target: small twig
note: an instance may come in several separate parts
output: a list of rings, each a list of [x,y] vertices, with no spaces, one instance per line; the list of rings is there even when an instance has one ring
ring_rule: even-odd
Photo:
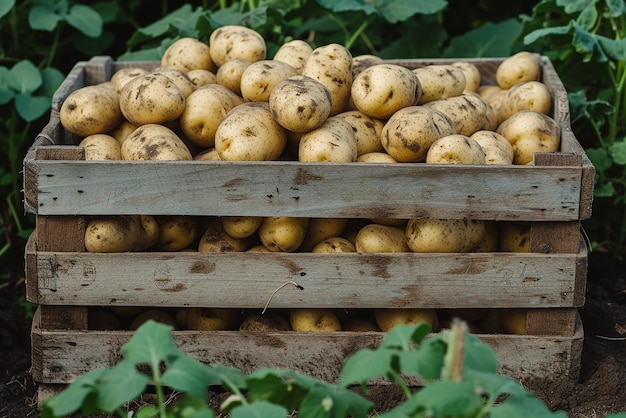
[[[268,307],[273,297],[279,290],[288,285],[291,284],[293,285],[300,290],[301,290],[305,289],[300,285],[294,281],[287,281],[276,289],[272,293],[268,299],[266,304],[261,314],[264,314]]]

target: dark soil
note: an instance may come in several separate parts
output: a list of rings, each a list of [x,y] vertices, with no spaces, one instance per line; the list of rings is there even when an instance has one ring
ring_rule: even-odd
[[[567,411],[570,417],[579,418],[604,417],[607,413],[626,412],[626,269],[601,254],[591,254],[589,261],[586,304],[580,311],[585,333],[580,380],[556,389],[553,385],[545,384],[552,389],[546,391],[536,390],[536,394],[553,409]],[[39,417],[36,399],[37,387],[29,375],[30,359],[30,322],[20,301],[23,301],[25,290],[22,267],[18,266],[0,280],[0,418],[27,417]],[[373,389],[369,396],[377,404],[377,412],[389,409],[402,400],[399,390],[393,387]]]

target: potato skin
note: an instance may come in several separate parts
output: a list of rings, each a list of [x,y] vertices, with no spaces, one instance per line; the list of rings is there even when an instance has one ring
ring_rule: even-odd
[[[495,106],[498,123],[502,122],[514,114],[521,111],[530,110],[549,115],[552,105],[552,99],[551,94],[546,85],[538,81],[529,81],[516,84],[501,95]]]
[[[174,67],[186,73],[192,70],[201,69],[213,72],[215,69],[215,65],[211,59],[210,48],[207,44],[193,37],[184,37],[177,40],[166,49],[161,59],[161,65],[167,67]]]
[[[485,164],[502,165],[509,165],[513,163],[514,153],[513,147],[505,137],[491,130],[482,130],[474,133],[470,137],[479,143],[485,154]]]
[[[499,87],[503,89],[508,89],[519,83],[529,81],[536,81],[540,79],[541,71],[541,66],[537,56],[527,51],[521,51],[505,59],[498,67],[496,71],[496,81]]]
[[[288,217],[265,217],[258,230],[258,235],[262,244],[269,250],[275,252],[295,252],[300,246],[304,240],[307,230],[309,222],[309,218]]]
[[[448,164],[485,164],[485,154],[479,143],[475,140],[464,135],[454,134],[437,139],[429,148],[426,158],[426,163],[433,164],[433,163]]]
[[[412,70],[419,80],[422,89],[422,93],[417,103],[419,105],[436,100],[461,95],[466,87],[466,81],[464,72],[459,68],[452,65],[442,64],[434,64]]]
[[[210,221],[201,235],[198,246],[198,252],[215,252],[219,253],[232,252],[245,252],[248,246],[248,238],[236,238],[227,234],[220,219],[219,218],[215,218],[210,220]]]
[[[289,77],[297,75],[297,71],[290,65],[284,62],[271,60],[262,60],[250,64],[242,74],[240,85],[241,96],[247,101],[259,101],[268,102],[272,91],[279,82]]]
[[[193,158],[190,151],[181,139],[170,129],[162,125],[156,124],[147,124],[139,127],[128,136],[121,146],[121,151],[122,159],[127,160],[158,160],[162,161],[175,160],[192,160]]]
[[[195,240],[198,234],[199,224],[197,218],[181,215],[170,215],[166,216],[158,216],[155,218],[159,226],[159,237],[156,246],[162,251],[179,251],[189,247]]]
[[[398,65],[390,64],[379,64],[370,66],[357,75],[352,83],[351,96],[356,109],[373,118],[386,119],[398,110],[408,106],[414,106],[422,95],[422,90],[419,80],[412,70]]]
[[[235,238],[247,238],[253,235],[257,231],[263,220],[263,217],[251,216],[226,216],[221,218],[223,228],[227,234]]]
[[[104,134],[93,134],[82,139],[78,145],[85,148],[85,160],[121,160],[121,145],[119,141],[110,135]]]
[[[371,253],[404,252],[410,251],[405,233],[403,228],[387,225],[373,223],[364,226],[358,232],[356,236],[355,248],[357,252]]]
[[[325,85],[314,79],[306,76],[296,75],[287,78],[279,82],[274,88],[269,97],[269,105],[273,116],[280,125],[293,132],[306,132],[317,128],[322,125],[331,114],[332,106],[332,96],[330,91]]]
[[[146,75],[150,72],[144,68],[138,67],[128,67],[126,68],[122,68],[116,71],[111,77],[110,81],[113,85],[115,90],[119,95],[124,85],[130,80],[138,76],[142,76]]]
[[[112,89],[104,87],[100,85],[84,86],[70,93],[61,106],[59,117],[62,125],[68,131],[73,134],[81,137],[85,137],[94,134],[105,133],[117,126],[123,120],[118,94]]]
[[[560,127],[552,118],[544,114],[532,111],[522,111],[516,113],[501,123],[496,130],[497,133],[505,137],[512,145],[514,152],[513,164],[525,165],[533,161],[535,152],[557,152],[560,147]]]
[[[347,121],[353,129],[357,143],[357,153],[359,156],[363,154],[375,152],[383,152],[384,149],[380,140],[380,135],[385,122],[378,119],[371,118],[368,116],[357,110],[352,110],[339,113],[340,114],[334,115]]]
[[[226,25],[216,29],[211,33],[209,41],[211,60],[219,67],[231,59],[242,58],[252,62],[260,61],[266,58],[267,48],[264,38],[257,32],[245,26],[233,25]]]
[[[459,96],[448,97],[426,103],[422,106],[435,110],[437,110],[448,116],[453,123],[457,134],[468,136],[479,130],[484,129],[488,121],[486,117],[488,104],[478,95],[469,93],[471,94],[463,94]]]
[[[94,218],[88,221],[85,232],[85,247],[88,252],[107,253],[135,251],[142,251],[151,247],[156,243],[159,234],[158,225],[155,219],[149,215],[118,215],[114,216],[102,216]]]
[[[275,60],[284,62],[292,66],[296,70],[298,74],[302,74],[306,61],[312,53],[313,49],[309,44],[302,40],[295,39],[282,44],[276,52],[273,58]]]
[[[121,111],[125,118],[133,124],[138,126],[148,124],[163,124],[177,119],[183,111],[185,107],[185,97],[177,85],[164,74],[155,73],[151,73],[146,75],[136,77],[130,80],[125,84],[120,93],[119,102]]]
[[[477,93],[481,83],[481,74],[477,67],[473,63],[466,61],[458,61],[451,64],[451,65],[460,69],[464,74],[466,83],[465,90],[467,92],[472,92]]]
[[[486,232],[485,224],[483,221],[458,219],[412,219],[408,221],[406,228],[406,234],[410,250],[417,253],[446,253],[469,252],[479,245],[483,239]]]
[[[345,238],[341,237],[331,237],[322,241],[315,245],[311,251],[313,253],[337,253],[356,252],[356,247],[350,241]]]
[[[221,85],[226,87],[238,95],[241,95],[241,80],[244,72],[252,63],[246,59],[240,58],[236,58],[228,61],[219,67],[216,73],[216,82]]]
[[[358,156],[357,143],[353,130],[350,125],[343,119],[331,116],[319,127],[313,130],[304,133],[300,139],[298,151],[298,159],[302,162],[355,162]]]

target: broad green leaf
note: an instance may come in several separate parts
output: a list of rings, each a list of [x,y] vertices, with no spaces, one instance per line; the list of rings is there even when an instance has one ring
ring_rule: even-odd
[[[586,149],[585,151],[587,155],[593,164],[598,174],[602,174],[613,165],[613,162],[607,151],[603,148],[595,148],[593,149]]]
[[[360,11],[365,13],[369,15],[378,13],[377,8],[371,5],[372,4],[367,2],[356,0],[317,0],[317,3],[326,9],[330,10],[336,13]]]
[[[34,30],[39,30],[51,32],[56,28],[59,22],[63,19],[62,16],[56,13],[51,9],[47,7],[41,6],[35,6],[30,10],[28,19],[30,28]]]
[[[376,350],[364,349],[358,351],[347,359],[341,371],[340,376],[339,383],[342,388],[352,384],[365,382],[369,379],[379,377],[386,377],[393,371],[392,362],[393,358],[397,356],[397,350],[384,348],[380,348]]]
[[[11,90],[0,89],[0,105],[3,105],[9,102],[15,97],[15,93]]]
[[[86,5],[76,4],[70,8],[69,13],[64,17],[68,24],[78,30],[86,36],[95,38],[100,36],[102,32],[103,22],[102,17],[92,8]]]
[[[193,20],[192,16],[199,17],[203,10],[199,7],[193,10],[191,4],[185,4],[178,9],[168,14],[161,19],[156,21],[153,23],[138,30],[139,33],[150,38],[157,38],[168,33],[171,26],[180,27],[181,22],[187,22]],[[129,47],[134,45],[133,39],[135,35],[129,40]]]
[[[626,138],[616,142],[610,147],[610,153],[612,157],[614,162],[619,165],[626,165]]]
[[[32,96],[29,94],[18,94],[15,98],[15,106],[17,111],[21,118],[27,122],[31,122],[36,120],[43,116],[51,107],[51,101],[49,97],[36,96]]]
[[[0,19],[9,13],[11,9],[15,6],[15,0],[3,0],[0,4]]]
[[[396,348],[407,351],[410,350],[414,342],[420,343],[423,339],[431,330],[431,326],[424,322],[416,325],[397,325],[387,332],[383,340],[380,345],[381,348]]]
[[[156,48],[147,49],[139,51],[133,52],[127,52],[119,56],[116,60],[123,61],[159,61],[161,58],[161,54],[159,48],[155,47]]]
[[[335,405],[335,400],[331,397],[327,391],[320,388],[312,388],[303,400],[299,408],[299,414],[306,417],[315,418],[323,418],[332,416],[332,409],[337,407],[339,405]]]
[[[425,387],[417,392],[414,396],[420,409],[426,412],[426,416],[445,417],[472,417],[481,409],[482,399],[476,392],[473,384],[466,382],[442,381],[437,381]]]
[[[348,416],[356,418],[366,418],[373,407],[373,403],[354,392],[348,389],[343,389],[337,388],[331,385],[321,385],[311,389],[303,400],[302,403],[298,409],[301,416],[312,417],[344,417]]]
[[[477,388],[484,390],[493,400],[503,395],[518,396],[527,396],[528,392],[516,381],[506,376],[495,373],[473,370],[466,370],[463,374],[463,380],[472,384]]]
[[[182,355],[174,344],[171,334],[174,327],[157,322],[153,320],[149,320],[140,326],[128,342],[120,350],[121,354],[129,361],[136,365],[144,363],[150,365],[153,369],[158,368],[163,361],[168,362]]]
[[[288,379],[282,379],[280,373],[276,373],[271,369],[262,369],[247,377],[248,397],[251,401],[256,401],[265,400],[274,403],[280,404],[291,410],[296,409],[306,393],[298,384]]]
[[[217,376],[213,372],[208,366],[187,356],[182,356],[175,359],[169,364],[162,377],[162,383],[179,392],[187,393],[198,398],[205,399],[209,385],[218,382]]]
[[[486,372],[496,373],[497,369],[497,360],[495,354],[491,348],[474,335],[466,333],[464,345],[463,368],[465,370],[469,369]]]
[[[447,5],[447,1],[443,0],[375,0],[374,5],[387,22],[394,23],[405,21],[418,14],[428,15],[437,13],[445,9]]]
[[[493,407],[490,416],[492,418],[526,418],[530,417],[537,418],[546,418],[550,417],[567,418],[567,414],[564,412],[552,412],[538,399],[529,393],[527,396],[518,396],[510,397],[499,403]]]
[[[573,14],[578,12],[582,12],[590,4],[596,3],[595,0],[557,0],[556,4],[564,9],[567,14]]]
[[[63,391],[45,400],[42,405],[41,414],[41,418],[48,418],[66,416],[78,411],[89,393],[93,391],[98,382],[107,371],[106,369],[96,369],[80,376],[74,381]]]
[[[419,24],[407,24],[403,27],[402,34],[384,47],[376,54],[383,58],[389,59],[400,58],[427,58],[436,57],[441,55],[442,45],[447,39],[447,34],[442,25],[432,22],[423,22]],[[415,39],[420,39],[420,42],[415,42]]]
[[[498,57],[509,56],[512,52],[512,47],[520,35],[522,30],[522,24],[516,19],[508,19],[498,23],[487,22],[479,27],[464,34],[456,37],[452,39],[449,46],[444,52],[443,56],[460,58],[465,57]]]
[[[51,98],[62,83],[66,79],[63,73],[57,69],[52,67],[48,67],[41,70],[42,84],[38,91],[45,96]]]
[[[596,35],[596,39],[606,54],[616,61],[626,61],[626,38],[617,40],[598,35]]]
[[[523,44],[529,45],[537,41],[537,40],[545,38],[552,35],[556,35],[556,36],[568,34],[571,30],[571,26],[566,26],[550,27],[538,29],[532,32],[525,35],[523,39]]]
[[[604,197],[612,197],[616,195],[616,190],[612,182],[609,182],[597,185],[594,189],[594,196],[599,198]]]
[[[401,374],[415,374],[431,380],[440,378],[444,362],[444,358],[446,350],[446,346],[442,339],[437,335],[423,341],[416,351],[412,352],[403,352],[398,354]]]
[[[341,418],[348,416],[355,418],[367,418],[374,407],[374,403],[368,400],[354,392],[348,389],[339,389],[331,393],[331,395],[334,400],[335,407],[333,410],[334,414],[331,416]]]
[[[27,94],[32,93],[38,89],[42,85],[43,79],[40,71],[30,60],[22,60],[13,66],[10,70],[13,76],[9,81],[14,84],[14,87],[17,92]]]
[[[572,25],[574,29],[574,34],[572,43],[576,51],[584,55],[583,61],[586,62],[592,61],[601,62],[606,62],[607,58],[594,35],[585,30],[574,21]]]
[[[91,7],[99,14],[105,24],[106,23],[115,22],[120,20],[119,17],[123,17],[123,13],[120,15],[121,8],[117,2],[104,1],[92,4]]]
[[[228,415],[232,418],[286,418],[290,411],[281,406],[264,401],[260,401],[235,407]]]
[[[152,418],[158,416],[159,410],[157,406],[155,405],[146,405],[142,407],[141,407],[134,416],[134,417],[139,418]]]
[[[211,409],[208,406],[205,399],[200,399],[185,395],[183,398],[176,402],[171,409],[173,416],[183,418],[215,418],[215,412]]]
[[[126,403],[134,399],[144,392],[149,382],[149,378],[137,370],[134,363],[126,359],[121,361],[115,366],[104,374],[98,386],[97,401],[99,408],[104,412],[113,412]]]
[[[591,31],[595,25],[598,18],[598,14],[597,10],[595,6],[595,2],[591,2],[586,6],[576,19],[577,24],[586,30]]]
[[[626,418],[626,413],[617,413],[615,414],[609,414],[604,418]]]
[[[623,15],[626,11],[626,3],[622,0],[605,0],[605,2],[609,10],[609,16],[614,18]]]
[[[243,390],[247,388],[246,378],[242,372],[238,369],[234,367],[221,365],[217,365],[210,368],[210,373],[212,373],[215,379],[221,381],[222,385],[228,388],[231,386],[233,386],[239,389]]]

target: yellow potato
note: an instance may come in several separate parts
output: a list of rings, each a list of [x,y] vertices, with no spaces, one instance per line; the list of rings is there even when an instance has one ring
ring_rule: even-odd
[[[408,241],[408,245],[411,251],[418,253],[446,253],[469,252],[479,245],[486,233],[486,229],[484,221],[475,220],[453,219],[412,219],[408,221],[406,228],[406,234]]]
[[[263,217],[253,216],[226,216],[221,218],[222,224],[224,229],[227,234],[235,238],[246,238],[252,236],[257,231],[263,220]]]
[[[80,141],[79,146],[85,148],[85,160],[121,160],[121,145],[119,141],[112,136],[105,134],[95,134],[85,137]]]
[[[496,132],[506,138],[512,145],[514,152],[513,164],[525,165],[533,162],[535,152],[557,152],[560,147],[560,128],[557,122],[547,115],[533,111],[521,111],[513,115],[504,121],[497,127]]]
[[[174,67],[158,67],[152,72],[155,73],[162,74],[169,78],[179,89],[185,98],[187,97],[195,90],[196,86],[188,76],[186,72]]]
[[[499,247],[499,229],[497,221],[483,221],[485,225],[485,234],[482,241],[475,247],[470,251],[475,252],[493,252],[498,251]]]
[[[488,130],[482,130],[476,132],[469,137],[478,142],[485,154],[485,164],[504,165],[509,165],[513,163],[514,153],[513,147],[505,137],[495,132]]]
[[[155,247],[162,251],[179,251],[184,249],[191,245],[195,240],[198,234],[199,227],[197,218],[181,215],[168,215],[166,216],[157,216],[156,220],[159,226],[159,237]]]
[[[190,151],[185,144],[171,129],[159,124],[147,124],[141,126],[131,133],[125,140],[121,146],[121,151],[122,159],[127,160],[158,160],[162,161],[175,160],[192,160],[193,158]]]
[[[356,247],[348,239],[341,237],[331,237],[322,241],[315,245],[311,251],[313,253],[337,253],[356,252]]]
[[[177,85],[164,74],[150,73],[145,75],[136,77],[126,82],[119,95],[119,104],[122,113],[127,120],[138,126],[148,124],[162,124],[173,121],[178,118],[185,108],[185,97]]]
[[[293,331],[318,332],[334,332],[343,330],[341,324],[336,314],[331,309],[315,308],[303,308],[299,309],[290,309],[290,321]]]
[[[61,123],[65,130],[77,136],[82,137],[100,133],[105,133],[111,130],[121,122],[123,118],[120,106],[120,101],[118,95],[113,89],[99,85],[93,85],[80,88],[69,94],[62,104],[59,115]]]
[[[278,252],[295,252],[300,246],[304,240],[308,228],[309,218],[297,217],[265,217],[259,227],[258,232],[259,239],[264,246],[271,251]]]
[[[395,163],[399,162],[385,152],[370,152],[361,155],[357,158],[356,162],[377,163]]]
[[[456,133],[453,123],[444,113],[422,106],[409,106],[395,112],[384,125],[381,135],[381,143],[388,154],[399,162],[424,162],[429,148],[439,138]]]
[[[357,153],[359,156],[363,154],[375,152],[383,152],[384,150],[380,138],[384,122],[378,119],[373,119],[357,110],[353,110],[340,113],[334,116],[343,119],[350,124],[353,130],[357,144]]]
[[[304,162],[355,162],[358,156],[357,143],[352,128],[349,123],[342,119],[334,116],[331,116],[319,127],[303,134],[299,140],[298,157],[299,161]]]
[[[550,114],[552,103],[552,98],[549,90],[546,85],[538,81],[530,81],[517,84],[512,87],[501,96],[495,107],[496,114],[498,123],[500,123],[512,116],[512,115],[521,111],[529,110],[548,115]]]
[[[374,311],[375,321],[382,332],[387,332],[397,325],[416,325],[419,323],[426,323],[431,326],[431,330],[436,331],[439,325],[439,321],[437,313],[434,309],[404,308],[387,308],[383,309],[375,309]]]
[[[186,315],[186,328],[193,330],[210,331],[227,330],[231,330],[236,328],[240,315],[239,310],[226,308],[193,307],[188,309]]]
[[[174,67],[186,73],[198,69],[213,71],[215,70],[215,65],[212,60],[209,46],[196,38],[190,37],[183,37],[172,43],[165,51],[161,59],[161,65],[167,67]]]
[[[273,59],[277,61],[281,61],[290,65],[296,70],[298,74],[302,74],[306,61],[314,50],[309,44],[304,41],[296,39],[296,40],[289,41],[281,45],[275,54]]]
[[[291,326],[288,320],[280,314],[272,311],[267,311],[263,313],[254,312],[246,315],[239,326],[239,331],[291,331]]]
[[[374,253],[401,252],[408,252],[410,251],[404,229],[399,227],[388,225],[384,225],[374,223],[363,226],[356,235],[355,247],[357,252]]]
[[[426,163],[433,164],[437,163],[442,164],[485,164],[485,154],[480,144],[475,140],[464,135],[455,134],[448,135],[438,139],[432,143],[427,153],[426,159]]]
[[[357,75],[365,69],[374,65],[385,63],[383,59],[375,55],[369,54],[364,54],[352,57],[351,70],[354,79]]]
[[[189,79],[194,85],[196,88],[204,85],[213,84],[217,84],[217,79],[216,74],[208,70],[200,69],[196,69],[186,72]]]
[[[231,252],[243,252],[247,250],[248,244],[248,238],[235,238],[226,233],[221,220],[218,217],[210,220],[200,239],[198,246],[198,252],[214,252],[218,253]]]
[[[113,137],[121,144],[122,144],[128,135],[138,128],[137,126],[124,119],[117,125],[117,126],[108,132],[108,136],[109,135]]]
[[[266,58],[267,48],[264,38],[257,32],[245,26],[233,25],[226,25],[218,28],[211,33],[209,42],[211,59],[218,67],[233,59],[242,58],[252,62],[260,61]]]
[[[226,62],[221,66],[219,68],[216,73],[216,82],[221,85],[227,88],[238,95],[241,95],[241,82],[244,71],[253,63],[243,58],[235,58],[237,59],[232,59]]]
[[[305,238],[298,251],[311,251],[314,246],[324,240],[341,234],[347,225],[348,219],[346,218],[310,218]]]
[[[262,60],[250,64],[244,71],[241,78],[240,89],[242,97],[247,101],[259,101],[268,102],[272,91],[278,83],[287,78],[298,75],[296,69],[284,62],[272,60]]]
[[[417,103],[419,105],[436,100],[461,95],[466,88],[465,74],[460,68],[447,64],[434,64],[412,70],[419,80],[422,89],[422,93]]]
[[[458,61],[451,64],[451,65],[460,69],[464,73],[466,84],[464,91],[477,93],[481,84],[481,74],[477,67],[472,63],[468,61]]]
[[[522,222],[508,221],[499,223],[499,250],[505,252],[530,252],[531,248],[531,238],[530,236],[531,226],[529,222]]]
[[[437,110],[445,114],[452,121],[455,128],[455,133],[461,135],[470,136],[476,131],[484,129],[487,122],[487,111],[488,103],[478,95],[470,93],[461,94],[463,95],[444,98],[426,103],[422,106],[433,110]]]
[[[157,242],[159,234],[158,225],[154,217],[147,215],[117,215],[113,216],[102,216],[94,218],[88,221],[85,232],[85,246],[88,252],[106,253],[136,251],[143,251],[151,247]]]
[[[499,86],[504,89],[508,89],[519,83],[529,81],[536,81],[540,79],[541,71],[541,67],[538,56],[527,51],[521,51],[505,59],[498,67],[496,71],[496,81]]]
[[[196,154],[193,158],[194,160],[201,161],[217,161],[221,160],[217,151],[213,146],[212,148],[208,148],[201,151]]]
[[[522,309],[510,308],[500,310],[500,320],[502,328],[505,333],[520,335],[525,335],[527,332],[527,309]]]
[[[119,95],[124,85],[130,80],[138,76],[143,76],[148,74],[149,72],[147,69],[139,67],[125,67],[127,68],[122,68],[113,73],[110,80],[115,90]]]

